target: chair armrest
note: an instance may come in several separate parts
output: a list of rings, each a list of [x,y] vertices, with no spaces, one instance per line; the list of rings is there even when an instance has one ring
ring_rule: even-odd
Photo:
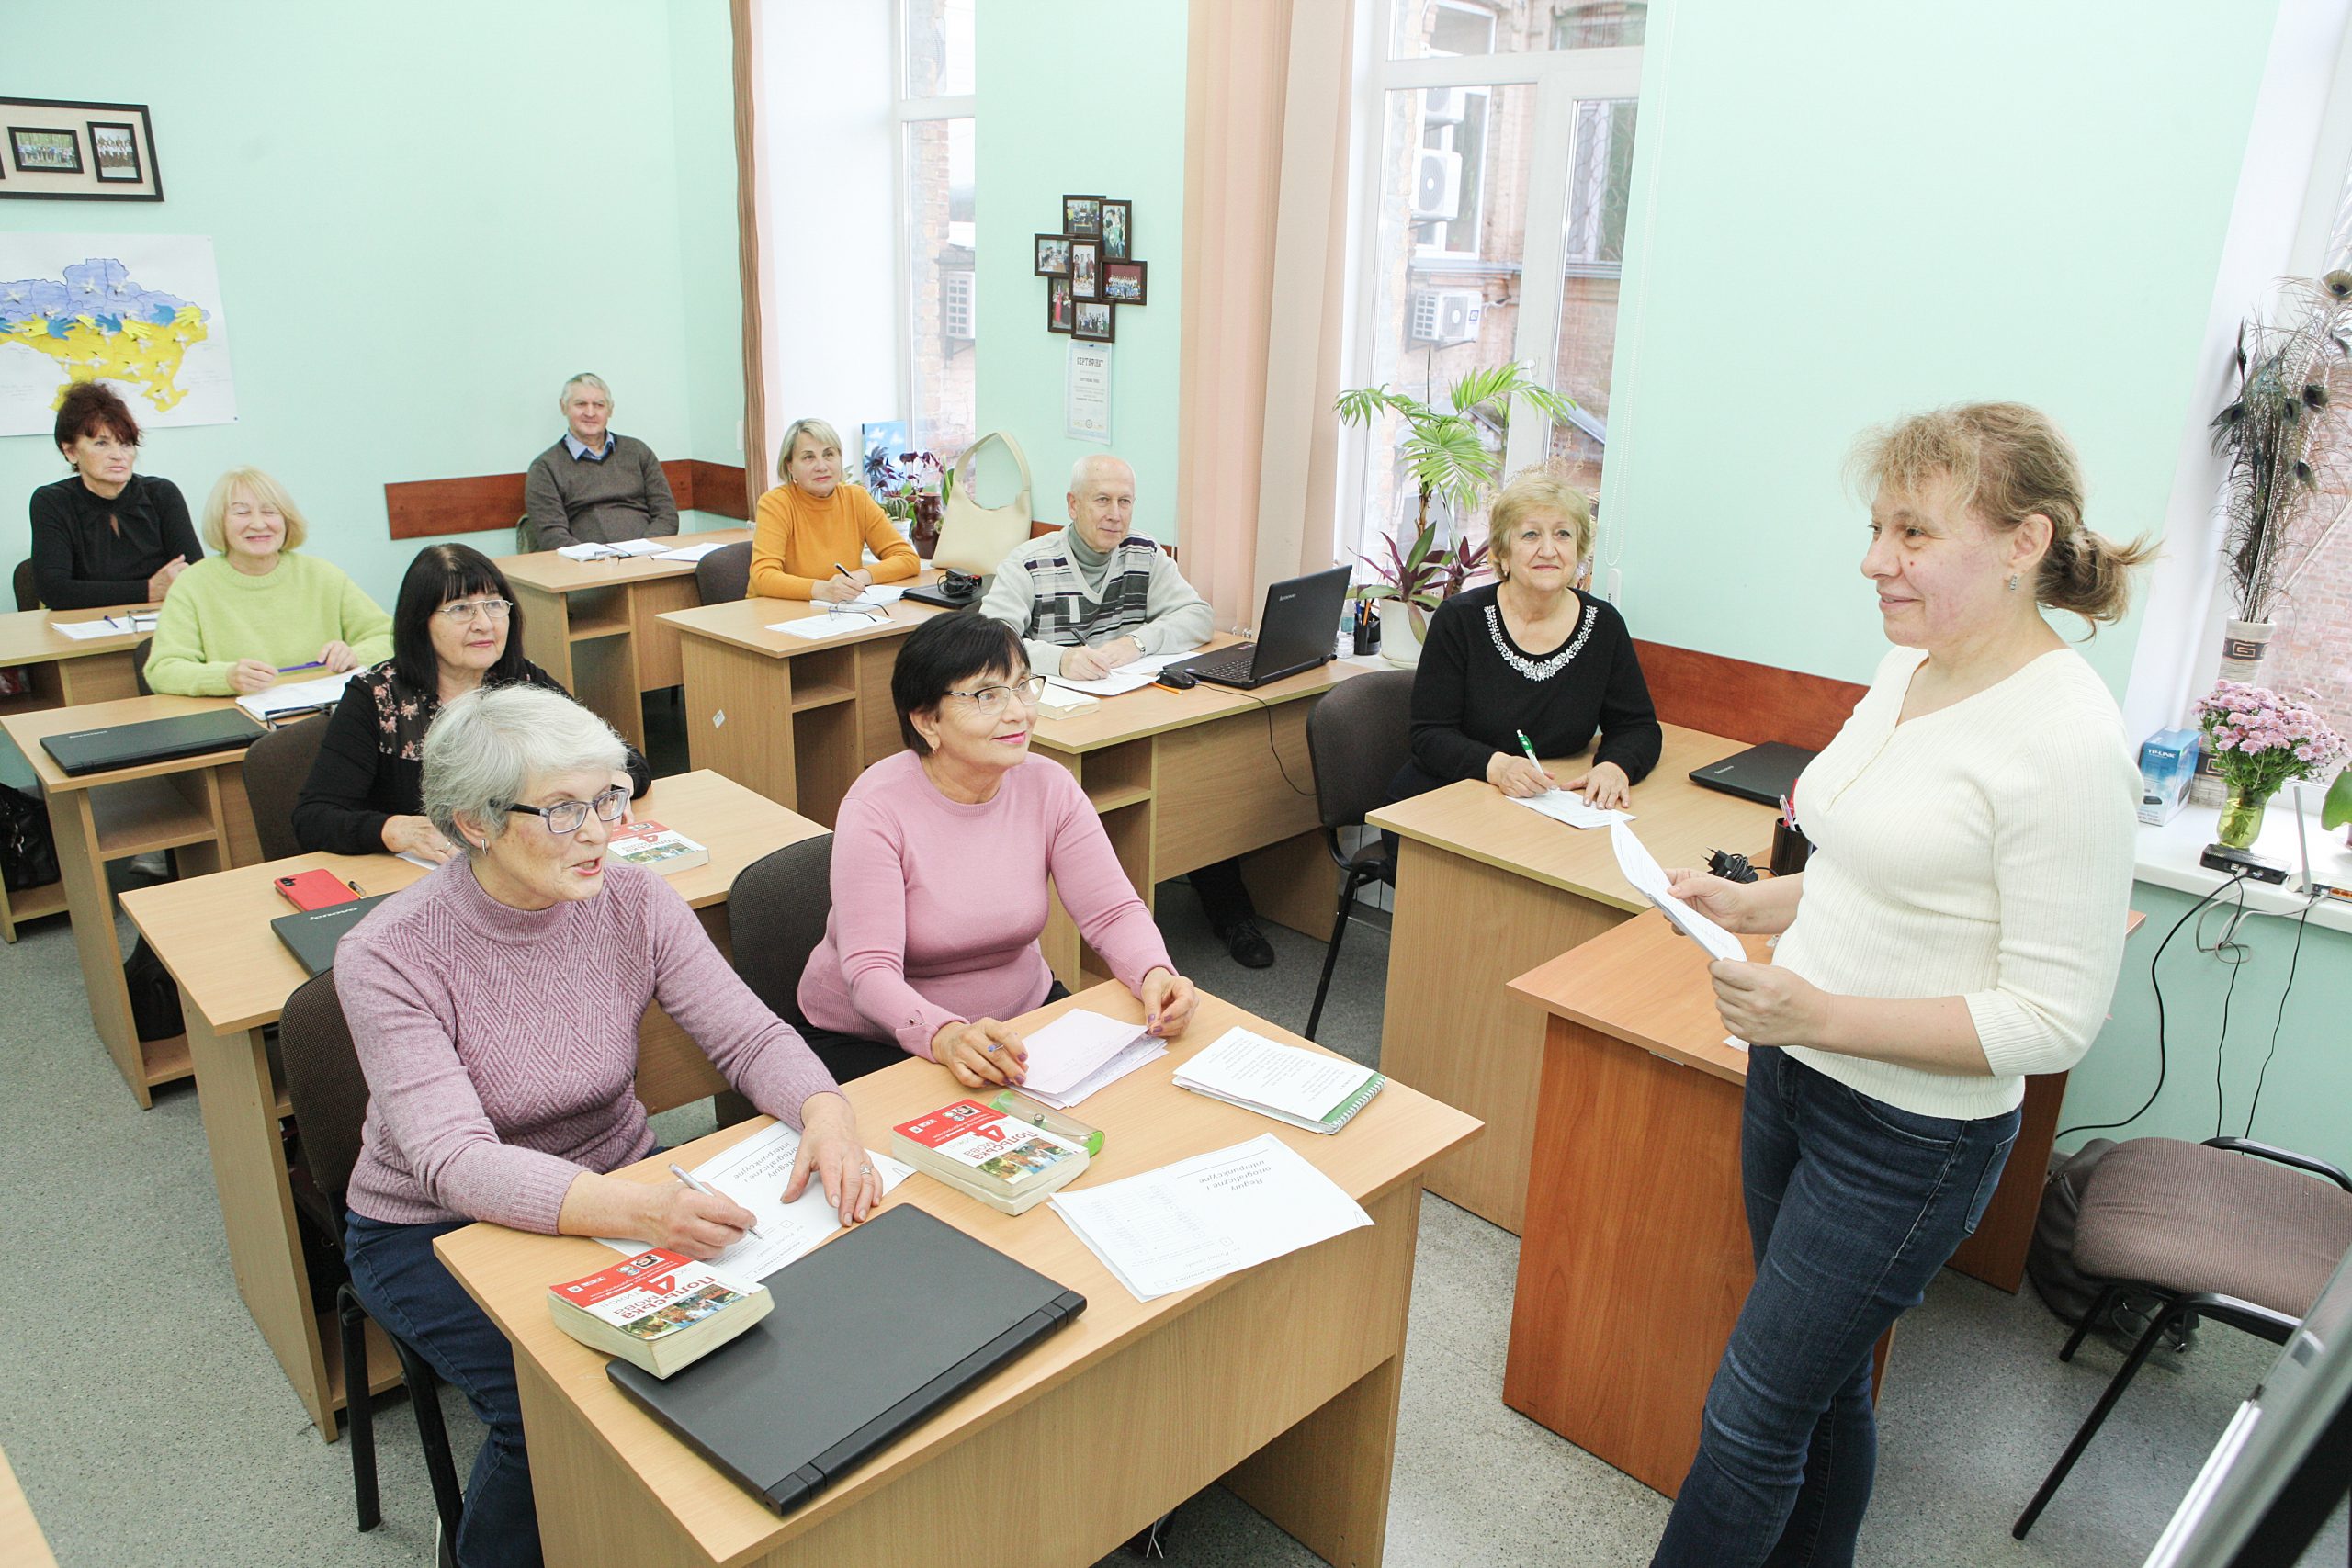
[[[2347,1192],[2352,1192],[2352,1179],[2343,1170],[2330,1163],[2256,1141],[2236,1137],[2217,1137],[2203,1141],[2206,1146],[2258,1156],[2327,1178]]]

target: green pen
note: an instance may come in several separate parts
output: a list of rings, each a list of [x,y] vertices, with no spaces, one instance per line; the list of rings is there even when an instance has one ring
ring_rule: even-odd
[[[1529,739],[1523,730],[1515,730],[1517,738],[1527,758],[1539,773],[1548,776]]]

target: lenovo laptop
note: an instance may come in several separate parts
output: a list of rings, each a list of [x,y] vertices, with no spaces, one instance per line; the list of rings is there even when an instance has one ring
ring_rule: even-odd
[[[63,773],[74,776],[227,750],[243,750],[268,730],[235,705],[177,716],[64,733],[43,738],[42,745]]]
[[[1167,667],[1188,672],[1200,681],[1246,691],[1330,661],[1352,569],[1339,567],[1276,583],[1269,587],[1257,639],[1195,656]]]
[[[1791,793],[1801,772],[1817,753],[1783,743],[1765,743],[1692,771],[1688,776],[1695,784],[1777,808]]]

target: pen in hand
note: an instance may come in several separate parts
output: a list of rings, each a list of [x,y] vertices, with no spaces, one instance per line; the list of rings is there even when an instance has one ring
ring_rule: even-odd
[[[1515,733],[1525,755],[1541,776],[1549,777],[1535,751],[1529,738],[1523,730],[1516,730]]]
[[[667,1162],[668,1168],[676,1178],[691,1190],[703,1195],[725,1198],[724,1194],[719,1193],[697,1179],[674,1162]],[[763,1239],[754,1225],[747,1227],[747,1232],[752,1237]]]

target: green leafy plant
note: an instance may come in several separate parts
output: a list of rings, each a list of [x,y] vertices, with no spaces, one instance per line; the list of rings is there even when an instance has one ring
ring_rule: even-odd
[[[2352,768],[2348,768],[2338,774],[2324,800],[2322,807],[2323,829],[2331,830],[2352,822]]]

